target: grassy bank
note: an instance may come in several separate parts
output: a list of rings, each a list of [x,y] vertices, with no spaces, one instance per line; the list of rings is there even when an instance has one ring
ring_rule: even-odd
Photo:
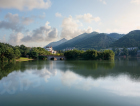
[[[35,59],[24,58],[26,57],[21,57],[18,59],[15,60],[18,61],[26,61],[33,60]]]

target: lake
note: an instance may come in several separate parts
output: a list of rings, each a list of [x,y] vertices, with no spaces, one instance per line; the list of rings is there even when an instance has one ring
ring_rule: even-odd
[[[118,58],[113,61],[36,61],[20,62],[0,65],[0,106],[140,106],[140,58],[134,58],[124,59]]]

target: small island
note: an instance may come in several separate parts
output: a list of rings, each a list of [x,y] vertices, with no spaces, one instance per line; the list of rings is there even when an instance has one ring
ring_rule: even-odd
[[[114,52],[111,50],[98,51],[96,50],[89,50],[85,51],[79,50],[72,50],[70,51],[66,51],[64,54],[65,58],[69,60],[114,60],[114,56],[115,56]]]

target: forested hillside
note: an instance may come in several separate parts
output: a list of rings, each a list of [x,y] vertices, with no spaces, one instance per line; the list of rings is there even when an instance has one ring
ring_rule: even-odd
[[[66,42],[59,45],[55,47],[54,46],[54,50],[60,50],[64,49],[68,47],[75,47],[76,44],[86,39],[96,35],[99,34],[97,32],[93,32],[89,34],[87,33],[82,34],[74,38],[69,40]]]
[[[110,37],[106,35],[108,34],[100,33],[102,34],[95,32],[89,34],[85,33],[74,38],[58,46],[54,47],[55,50],[60,50],[64,49],[68,47],[74,47],[80,49],[98,49],[96,50],[101,49],[108,48],[110,44],[114,42],[116,40]]]
[[[108,34],[107,35],[115,39],[116,40],[117,40],[124,36],[125,34],[112,33]]]
[[[109,46],[112,47],[122,47],[120,48],[125,47],[127,47],[125,48],[130,47],[139,47],[140,45],[140,30],[135,30],[133,31],[132,31],[127,34],[118,40],[114,42],[114,43]]]

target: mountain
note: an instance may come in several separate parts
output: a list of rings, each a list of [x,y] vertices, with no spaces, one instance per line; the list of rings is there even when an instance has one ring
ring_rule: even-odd
[[[127,34],[113,43],[114,44],[109,45],[112,47],[136,47],[140,46],[140,30],[136,30],[132,31]]]
[[[83,49],[98,49],[96,50],[108,48],[110,44],[114,42],[116,40],[110,37],[106,35],[108,34],[100,33],[102,34],[98,34],[94,36],[93,36],[82,41],[81,41],[75,45],[76,48]]]
[[[75,47],[76,44],[81,41],[88,38],[93,36],[99,33],[96,32],[93,32],[89,34],[88,33],[84,33],[78,36],[76,36],[76,37],[71,39],[66,42],[59,45],[55,47],[54,46],[54,50],[60,50],[64,49],[68,47]]]
[[[66,42],[68,40],[64,38],[60,40],[55,42],[52,42],[45,46],[45,47],[49,46],[47,47],[54,47]]]
[[[80,49],[94,49],[92,48],[97,49],[105,48],[110,47],[108,46],[116,40],[110,37],[106,34],[102,33],[101,34],[96,32],[93,32],[88,34],[86,33],[82,34],[72,39],[67,41],[67,42],[61,44],[55,47],[54,46],[54,50],[59,50],[66,49],[68,47],[74,47]]]
[[[116,40],[117,40],[124,36],[125,34],[112,33],[108,34],[107,35],[115,39]]]

